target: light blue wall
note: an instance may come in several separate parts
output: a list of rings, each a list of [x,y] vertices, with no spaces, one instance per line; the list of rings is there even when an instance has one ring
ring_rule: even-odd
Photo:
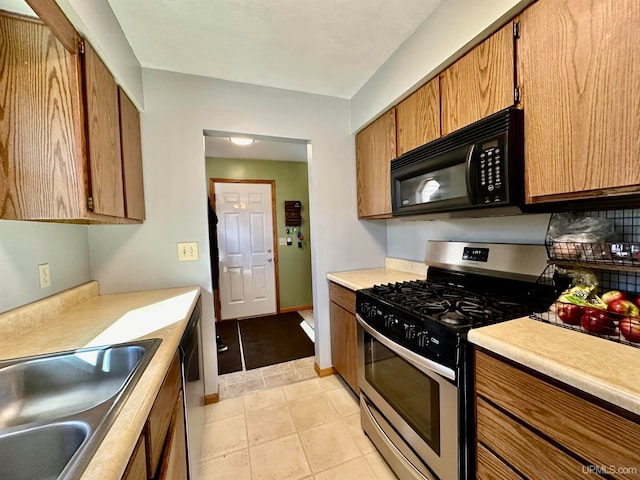
[[[32,222],[0,221],[0,313],[22,305],[46,297],[90,280],[89,250],[88,243],[88,227],[84,225],[73,225]],[[50,268],[51,286],[41,290],[39,284],[38,264],[48,263]]]
[[[418,221],[404,221],[395,219],[387,221],[387,254],[391,257],[403,258],[421,262],[425,260],[426,244],[428,240],[442,240],[505,243],[524,243],[543,244],[549,220],[549,214],[529,214],[513,216],[448,220]]]

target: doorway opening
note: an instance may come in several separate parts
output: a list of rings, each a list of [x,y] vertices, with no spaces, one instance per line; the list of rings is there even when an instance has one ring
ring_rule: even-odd
[[[273,243],[272,252],[267,245],[263,250],[266,263],[256,270],[259,286],[271,266],[275,277],[276,313],[299,312],[304,320],[302,328],[307,330],[307,334],[313,341],[314,333],[311,256],[312,234],[309,221],[309,185],[307,157],[310,153],[309,142],[304,140],[268,137],[243,134],[232,132],[204,131],[207,191],[215,195],[210,195],[210,204],[216,211],[218,226],[215,237],[219,245],[220,259],[212,257],[212,268],[217,329],[223,331],[221,323],[254,315],[253,311],[246,314],[222,307],[225,302],[231,303],[233,307],[241,306],[243,295],[251,290],[256,283],[255,279],[247,286],[244,277],[250,278],[249,267],[237,268],[238,264],[232,264],[241,257],[230,258],[222,242],[230,241],[234,247],[244,241],[245,245],[263,245],[263,236],[252,233],[242,234],[242,222],[257,231],[263,229],[264,214],[254,214],[253,221],[242,218],[241,210],[247,211],[249,196],[231,192],[227,204],[228,214],[223,213],[220,194],[216,193],[216,185],[223,184],[233,189],[239,186],[264,183],[273,186]],[[290,206],[295,203],[300,205],[299,223],[288,221],[285,202]],[[228,139],[232,136],[250,138],[254,139],[245,146],[236,146]],[[226,237],[225,228],[237,232],[236,239]],[[219,282],[215,277],[216,268],[219,273]],[[211,253],[215,257],[215,249],[212,244]],[[269,315],[266,311],[257,315]]]

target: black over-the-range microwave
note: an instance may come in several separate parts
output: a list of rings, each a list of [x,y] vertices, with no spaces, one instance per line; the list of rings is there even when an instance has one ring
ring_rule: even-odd
[[[469,211],[497,207],[521,207],[524,201],[524,164],[523,111],[512,107],[487,117],[459,130],[406,153],[391,162],[391,182],[392,214],[396,216],[432,213]]]

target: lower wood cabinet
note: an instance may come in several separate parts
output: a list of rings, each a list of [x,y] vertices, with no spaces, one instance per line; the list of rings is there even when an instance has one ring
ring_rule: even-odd
[[[165,442],[173,414],[175,404],[179,394],[181,387],[179,355],[176,353],[162,386],[157,396],[147,421],[147,430],[146,441],[149,477],[154,478],[159,467],[160,460],[164,452]]]
[[[146,480],[147,476],[145,440],[145,436],[144,434],[140,436],[126,470],[122,478],[124,480]]]
[[[169,429],[165,443],[164,454],[160,468],[159,479],[174,480],[188,479],[187,470],[187,461],[185,418],[183,404],[183,392],[180,391],[176,402],[174,408]]]
[[[542,478],[565,479],[580,478],[588,474],[593,478],[629,478],[640,479],[640,417],[577,392],[572,388],[528,371],[476,349],[475,358],[477,450],[477,478],[484,479]]]
[[[355,393],[359,393],[357,370],[357,326],[355,316],[355,292],[330,281],[329,286],[330,308],[331,348],[333,366]]]
[[[145,427],[133,452],[128,465],[122,478],[128,480],[156,479],[169,480],[187,480],[187,453],[181,372],[179,354],[176,352],[147,420]]]

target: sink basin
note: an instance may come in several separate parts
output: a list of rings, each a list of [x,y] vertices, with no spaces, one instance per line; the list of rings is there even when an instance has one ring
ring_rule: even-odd
[[[89,409],[103,403],[118,393],[124,386],[143,360],[150,346],[146,340],[132,344],[126,344],[79,350],[23,359],[16,361],[0,363],[0,429],[54,418],[58,418]]]
[[[30,357],[0,362],[0,479],[67,480],[78,478],[88,463],[112,424],[117,413],[142,374],[160,344],[161,339],[147,339],[133,342]]]
[[[0,434],[0,478],[16,480],[51,479],[57,479],[61,474],[79,448],[89,435],[89,428],[84,422],[71,421],[21,430],[5,435]]]

